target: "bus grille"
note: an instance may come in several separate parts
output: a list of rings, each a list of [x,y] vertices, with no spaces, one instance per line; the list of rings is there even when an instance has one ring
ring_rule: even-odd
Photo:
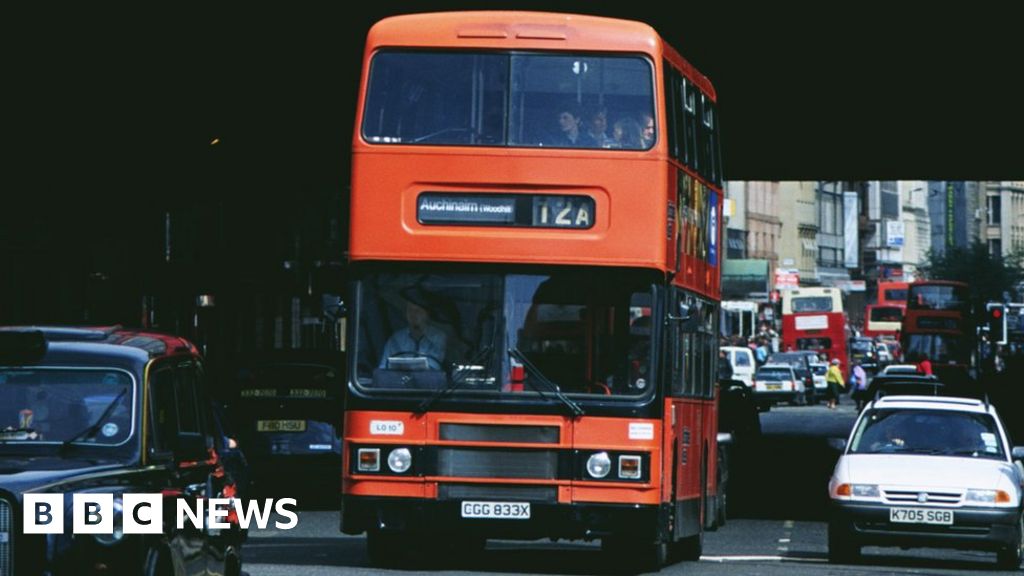
[[[491,450],[456,448],[439,448],[437,456],[437,473],[441,476],[475,478],[511,478],[554,479],[558,478],[558,452],[551,450]]]
[[[462,484],[441,484],[438,489],[438,495],[440,500],[507,500],[541,502],[557,502],[557,486],[513,486]]]
[[[13,533],[14,529],[10,503],[6,500],[0,498],[0,576],[11,576],[13,573]]]
[[[440,439],[450,441],[510,443],[525,443],[558,444],[560,430],[558,426],[539,426],[441,423],[439,433]]]

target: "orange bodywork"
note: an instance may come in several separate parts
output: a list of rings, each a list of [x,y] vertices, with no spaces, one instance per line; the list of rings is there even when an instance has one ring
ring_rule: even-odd
[[[720,300],[720,260],[712,265],[700,247],[710,242],[696,230],[709,227],[691,206],[680,206],[683,197],[707,201],[709,192],[717,195],[716,214],[721,215],[723,193],[699,182],[692,173],[669,156],[663,66],[667,60],[714,102],[713,86],[645,24],[595,17],[523,12],[468,12],[456,14],[412,15],[386,19],[374,26],[367,38],[353,148],[349,257],[352,262],[413,261],[601,266],[652,269],[672,277],[671,283],[715,301]],[[360,134],[372,56],[381,48],[451,49],[625,53],[645,56],[653,66],[657,141],[650,150],[564,149],[410,145],[369,143]],[[664,399],[664,420],[647,420],[619,417],[490,414],[347,411],[344,438],[349,445],[443,446],[637,451],[650,455],[650,481],[640,482],[370,475],[352,472],[350,449],[345,451],[343,491],[349,495],[437,498],[438,486],[444,482],[557,486],[558,502],[658,504],[676,499],[699,498],[702,486],[713,493],[715,473],[714,440],[718,425],[714,399]],[[594,224],[586,230],[468,225],[424,225],[417,218],[417,198],[424,192],[491,194],[581,195],[594,199]],[[558,444],[454,442],[440,439],[439,428],[442,423],[530,425],[558,427]],[[374,421],[401,422],[402,435],[373,434]],[[686,452],[679,469],[673,470],[675,452]],[[720,250],[721,220],[711,231]]]

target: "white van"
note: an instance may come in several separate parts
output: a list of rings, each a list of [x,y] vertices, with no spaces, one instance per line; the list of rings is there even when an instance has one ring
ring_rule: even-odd
[[[753,376],[756,368],[754,356],[752,350],[746,347],[723,346],[719,348],[725,352],[733,369],[733,379],[742,381],[748,386],[753,386]]]

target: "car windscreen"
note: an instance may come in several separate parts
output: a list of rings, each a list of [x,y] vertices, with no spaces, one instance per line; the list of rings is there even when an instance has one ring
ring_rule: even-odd
[[[756,380],[773,381],[777,381],[792,380],[792,376],[791,371],[779,369],[761,369],[756,374]]]
[[[863,416],[852,439],[849,452],[855,454],[895,453],[977,457],[1003,459],[1006,453],[996,424],[991,415],[950,410],[920,409],[891,409],[884,408],[871,410]]]
[[[76,445],[117,446],[127,443],[134,432],[134,378],[130,373],[116,369],[64,368],[0,368],[0,443],[63,443],[72,439]]]
[[[866,353],[872,351],[872,342],[868,341],[858,340],[853,340],[850,344],[851,351],[855,352]]]

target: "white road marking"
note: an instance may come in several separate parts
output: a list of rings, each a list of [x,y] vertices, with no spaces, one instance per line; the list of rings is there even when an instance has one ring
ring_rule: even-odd
[[[828,563],[827,559],[821,558],[813,558],[793,557],[762,555],[746,555],[724,556],[717,556],[701,555],[700,561],[717,562],[721,563],[728,562],[747,562],[770,561],[790,562],[813,563]]]

